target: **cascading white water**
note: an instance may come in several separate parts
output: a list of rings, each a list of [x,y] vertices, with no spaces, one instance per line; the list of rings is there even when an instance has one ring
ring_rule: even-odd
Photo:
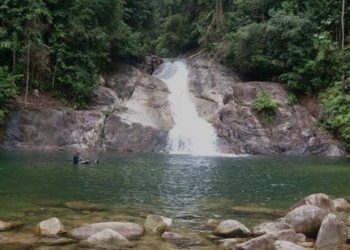
[[[169,132],[168,145],[168,149],[171,153],[205,155],[212,155],[217,154],[216,145],[217,137],[214,127],[204,119],[199,116],[195,106],[191,99],[188,83],[188,76],[189,72],[186,63],[183,61],[177,61],[173,62],[166,62],[163,66],[160,72],[155,73],[157,77],[166,83],[170,91],[169,100],[174,121],[174,128]]]

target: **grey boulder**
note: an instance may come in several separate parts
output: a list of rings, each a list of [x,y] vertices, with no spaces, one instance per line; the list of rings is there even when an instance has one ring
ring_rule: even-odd
[[[98,223],[90,224],[79,227],[72,230],[67,234],[72,237],[81,240],[86,239],[93,235],[102,231],[105,229],[111,229],[128,239],[132,239],[141,237],[144,233],[144,228],[138,224],[125,222],[105,222],[101,223]]]
[[[251,234],[251,232],[246,226],[239,222],[235,220],[225,220],[218,225],[213,232],[214,234],[215,235],[223,237],[243,237],[250,236]]]
[[[311,237],[315,237],[317,234],[322,222],[324,218],[327,214],[327,211],[318,207],[307,205],[303,205],[303,206],[296,208],[287,214],[285,218],[286,223],[290,224],[295,230],[297,233],[301,233],[306,235],[307,236]]]

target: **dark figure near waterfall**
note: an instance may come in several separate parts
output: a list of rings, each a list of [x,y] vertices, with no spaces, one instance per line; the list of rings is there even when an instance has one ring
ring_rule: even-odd
[[[74,154],[73,159],[73,164],[75,165],[79,164],[81,160],[80,156],[80,152],[76,152],[78,153]]]

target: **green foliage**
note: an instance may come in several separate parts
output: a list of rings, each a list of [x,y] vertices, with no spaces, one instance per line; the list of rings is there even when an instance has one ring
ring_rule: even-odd
[[[160,55],[165,56],[175,56],[180,53],[195,47],[198,39],[198,35],[194,29],[192,25],[187,18],[180,14],[177,14],[167,17],[162,25],[163,34],[158,38],[157,43],[157,50]]]
[[[253,110],[254,110],[260,114],[267,122],[271,123],[273,120],[275,116],[276,112],[278,108],[278,103],[272,100],[271,96],[268,92],[262,91],[258,93],[256,98],[253,103]]]
[[[350,94],[345,92],[343,88],[341,83],[337,83],[336,86],[329,89],[322,95],[322,101],[324,109],[326,114],[323,120],[325,126],[331,130],[346,142],[348,147],[350,148]]]
[[[17,77],[13,75],[8,71],[7,67],[0,67],[0,125],[3,121],[7,111],[6,107],[9,103],[11,100],[15,98],[17,89],[15,83],[15,81]]]

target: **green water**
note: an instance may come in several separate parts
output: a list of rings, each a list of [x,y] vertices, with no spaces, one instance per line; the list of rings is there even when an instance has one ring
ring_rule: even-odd
[[[80,220],[92,220],[99,221],[121,218],[135,220],[149,213],[161,214],[175,219],[175,223],[178,227],[191,225],[197,229],[209,218],[236,218],[248,223],[254,223],[263,218],[254,218],[250,215],[237,214],[230,209],[235,206],[264,207],[276,209],[285,209],[298,200],[311,193],[323,192],[335,197],[350,197],[350,159],[343,158],[301,157],[241,157],[237,158],[203,157],[157,154],[126,154],[108,153],[87,155],[91,159],[100,158],[100,164],[74,167],[71,163],[71,155],[63,153],[24,153],[0,152],[0,219],[9,219],[35,223],[40,219],[55,215],[65,220],[79,224]],[[64,202],[77,200],[106,204],[110,208],[107,212],[94,214],[77,214],[63,207]]]

